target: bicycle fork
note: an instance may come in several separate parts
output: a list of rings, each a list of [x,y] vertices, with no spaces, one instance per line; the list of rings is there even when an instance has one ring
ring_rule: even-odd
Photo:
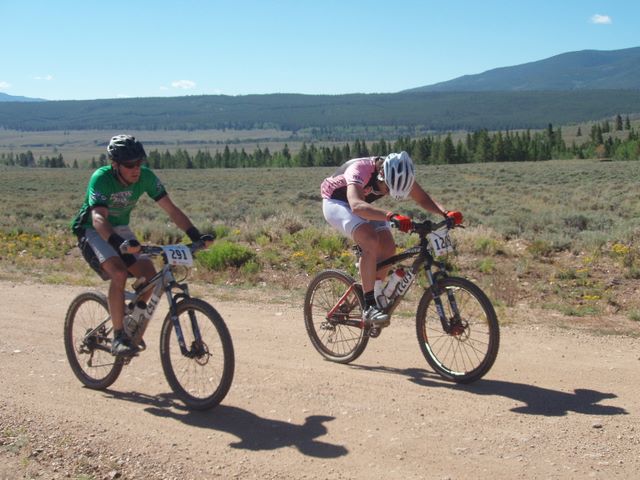
[[[450,319],[447,318],[441,294],[442,292],[438,285],[435,275],[429,270],[426,271],[429,282],[433,300],[444,332],[450,335],[459,335],[464,329],[455,297],[454,292],[450,289],[445,289],[450,308],[453,315]]]
[[[192,308],[187,311],[194,339],[190,350],[186,344],[182,328],[180,324],[177,309],[177,303],[176,298],[180,297],[189,298],[188,288],[185,284],[176,286],[183,292],[173,296],[170,287],[165,291],[169,302],[170,318],[176,333],[176,336],[182,355],[191,358],[199,357],[203,351],[203,344],[201,334],[195,312]]]

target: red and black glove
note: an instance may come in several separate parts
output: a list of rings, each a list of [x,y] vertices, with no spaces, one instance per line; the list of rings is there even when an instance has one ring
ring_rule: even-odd
[[[463,220],[463,216],[461,212],[457,211],[448,211],[445,213],[445,217],[447,220],[450,228],[457,225],[461,225]]]
[[[386,216],[387,220],[391,222],[401,231],[405,233],[410,232],[413,227],[412,219],[410,217],[393,213],[394,212],[388,212]]]

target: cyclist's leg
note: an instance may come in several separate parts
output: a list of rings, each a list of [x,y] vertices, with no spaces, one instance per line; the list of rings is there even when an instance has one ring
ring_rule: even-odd
[[[137,261],[128,267],[128,271],[136,278],[141,278],[143,277],[147,280],[151,279],[156,273],[156,270],[151,259],[143,254],[141,255],[135,255]],[[137,240],[132,230],[127,226],[120,226],[113,229],[126,240]],[[142,298],[143,301],[147,302],[152,294],[152,290],[146,292]]]
[[[346,237],[352,240],[360,246],[362,250],[362,255],[360,261],[360,269],[363,286],[364,291],[372,290],[375,279],[375,260],[377,257],[377,239],[374,225],[353,213],[348,203],[344,201],[324,199],[323,202],[323,213],[325,218],[330,225]],[[355,232],[358,230],[362,231],[356,235]]]
[[[123,261],[112,246],[107,241],[102,238],[96,230],[92,229],[87,229],[85,233],[85,247],[88,247],[96,261],[87,259],[91,266],[97,261],[101,270],[110,281],[108,297],[109,309],[114,329],[119,330],[123,329],[124,303],[124,290],[127,277],[127,268]],[[89,256],[85,254],[85,259]]]
[[[376,259],[378,263],[394,255],[396,249],[396,245],[388,225],[377,228],[377,232],[378,239],[378,255]],[[391,266],[387,266],[377,271],[376,279],[385,279]]]
[[[372,222],[367,222],[359,225],[353,232],[353,238],[358,244],[362,250],[362,254],[360,260],[360,271],[362,282],[364,296],[365,308],[363,319],[367,323],[377,327],[383,327],[389,324],[389,315],[383,311],[379,305],[375,296],[375,285],[377,273],[377,262],[380,254],[379,250],[381,246],[380,237],[376,230],[377,226]]]
[[[329,224],[344,235],[357,243],[362,248],[362,254],[360,258],[360,272],[365,301],[364,322],[370,322],[383,326],[388,323],[389,316],[380,310],[377,304],[374,293],[374,286],[376,278],[376,266],[379,244],[377,230],[385,226],[388,222],[372,221],[366,220],[354,214],[347,202],[324,199],[323,204],[323,213]]]
[[[376,277],[376,267],[378,256],[379,242],[378,235],[373,225],[367,222],[363,222],[353,231],[352,236],[353,240],[359,245],[362,250],[360,262],[360,271],[363,289],[365,293],[373,290]]]
[[[130,354],[135,353],[135,348],[131,347],[128,339],[124,333],[124,294],[126,282],[128,275],[127,267],[124,261],[111,245],[98,234],[98,232],[92,229],[87,229],[85,234],[86,242],[93,251],[100,264],[101,269],[108,275],[110,282],[108,293],[108,304],[114,331],[114,340],[112,344],[112,353],[117,354]]]
[[[109,309],[115,331],[121,331],[124,327],[123,319],[124,317],[124,303],[125,299],[124,294],[126,282],[128,275],[127,269],[125,263],[117,256],[111,257],[101,264],[103,269],[107,272],[110,278],[110,283],[108,293],[108,301]]]

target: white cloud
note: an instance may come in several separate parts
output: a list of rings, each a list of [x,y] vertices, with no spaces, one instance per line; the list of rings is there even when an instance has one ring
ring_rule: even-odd
[[[607,15],[595,14],[590,19],[591,23],[596,24],[611,24],[612,22],[612,18]]]
[[[7,90],[11,88],[11,84],[7,82],[3,81],[0,81],[0,90]]]
[[[34,79],[36,80],[51,81],[54,79],[53,75],[47,74],[48,75],[40,76],[35,76]]]
[[[179,80],[171,83],[171,86],[174,88],[183,89],[187,90],[195,88],[196,84],[196,83],[190,80]]]

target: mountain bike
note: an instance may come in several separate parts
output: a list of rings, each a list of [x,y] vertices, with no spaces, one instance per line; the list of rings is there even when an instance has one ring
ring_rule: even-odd
[[[429,365],[443,378],[459,383],[470,383],[481,378],[490,370],[497,356],[500,336],[497,315],[487,295],[476,285],[468,279],[449,275],[440,257],[454,250],[449,231],[453,226],[446,220],[435,224],[429,220],[420,223],[412,222],[412,232],[419,235],[419,244],[378,263],[377,268],[396,266],[390,272],[398,271],[403,274],[391,293],[384,311],[390,315],[395,311],[421,271],[425,273],[426,285],[419,301],[416,316],[416,333],[420,348]],[[314,347],[327,360],[345,364],[354,361],[363,353],[370,339],[380,335],[382,329],[368,325],[363,319],[364,301],[362,286],[346,272],[329,269],[318,273],[310,282],[305,296],[304,315],[306,330]],[[401,265],[407,259],[414,259],[409,266]],[[359,260],[359,248],[355,246],[356,254]]]
[[[199,241],[189,245],[142,245],[141,253],[153,257],[162,257],[163,267],[151,279],[133,282],[133,291],[125,291],[125,327],[131,334],[132,343],[142,351],[147,347],[141,338],[163,295],[168,300],[169,310],[162,324],[160,336],[160,358],[164,374],[171,388],[180,400],[190,409],[203,410],[214,407],[222,401],[230,389],[234,373],[235,361],[232,339],[224,321],[214,307],[202,300],[190,296],[187,284],[178,282],[173,272],[179,269],[192,267],[194,253],[204,247],[204,243]],[[64,327],[64,341],[67,358],[75,375],[88,388],[103,390],[115,382],[125,365],[129,364],[134,356],[112,356],[113,329],[106,296],[100,292],[89,291],[80,294],[71,302],[66,315]],[[140,299],[151,290],[149,301],[140,303]]]

